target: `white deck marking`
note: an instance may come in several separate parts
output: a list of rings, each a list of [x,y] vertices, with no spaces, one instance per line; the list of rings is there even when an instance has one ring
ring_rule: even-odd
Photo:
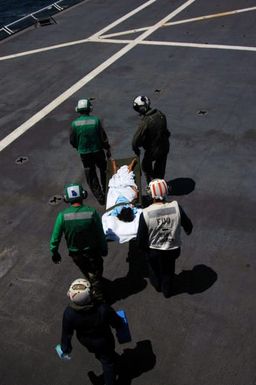
[[[101,42],[103,41],[109,43],[129,43],[131,40],[110,40],[109,38],[140,32],[148,30],[151,26],[136,29],[128,30],[120,32],[104,35],[102,34],[135,14],[150,5],[157,0],[151,0],[146,3],[125,15],[100,31],[88,38],[70,42],[60,44],[22,52],[0,57],[0,61],[12,59],[19,57],[30,55],[37,53],[44,52],[56,49],[63,48],[75,45],[83,44],[89,42]],[[256,10],[256,7],[247,8],[213,14],[187,19],[177,21],[163,24],[161,27],[166,27],[175,25],[188,23],[197,21],[201,21],[209,19],[247,12]],[[196,45],[196,43],[189,43],[169,42],[169,46],[185,46],[185,44],[189,47],[199,48],[203,48],[202,44]],[[211,45],[211,48],[226,49],[236,49],[228,47],[236,47],[231,45]],[[241,49],[241,46],[237,46],[237,51],[238,50],[254,51],[254,47],[246,47],[245,49]],[[161,44],[166,46],[166,41]],[[159,46],[161,43],[159,40]]]
[[[153,33],[164,24],[171,19],[181,12],[190,5],[197,0],[187,0],[186,2],[168,15],[152,26],[146,31],[139,36],[133,41],[128,44],[116,53],[77,82],[75,84],[38,112],[7,136],[0,142],[0,151],[1,151],[14,141],[39,121],[47,115],[66,100],[80,89],[86,84],[99,74],[124,55],[136,46],[140,42]]]
[[[15,58],[29,55],[42,52],[53,50],[55,49],[67,47],[79,44],[82,44],[87,42],[90,41],[90,37],[88,38],[79,40],[60,44],[51,46],[49,47],[45,47],[38,49],[31,50],[5,56],[1,57],[0,56],[0,61],[7,60]],[[95,37],[99,37],[102,33],[106,32],[134,15],[147,7],[153,3],[157,1],[158,0],[150,0],[145,3],[110,24],[106,27],[95,34],[91,36],[94,40]]]
[[[143,27],[135,29],[123,31],[122,32],[118,32],[104,35],[102,35],[98,38],[100,39],[111,38],[113,37],[125,35],[130,34],[141,32],[146,30],[151,27],[149,26],[147,27]]]
[[[96,34],[92,35],[92,38],[98,37],[109,30],[118,25],[124,21],[137,13],[147,7],[153,3],[157,1],[158,0],[149,0],[149,1],[145,3],[140,6],[122,17],[118,19],[114,22],[109,25],[98,32]]]
[[[2,61],[16,58],[20,57],[34,54],[52,50],[71,46],[81,44],[88,42],[88,38],[84,39],[60,44],[41,48],[28,51],[24,51],[19,53],[12,54],[0,57],[0,61]]]
[[[155,41],[144,41],[140,43],[146,45],[157,45],[166,46],[185,47],[194,48],[215,49],[229,50],[246,51],[250,51],[254,52],[256,51],[256,47],[244,46],[223,45],[214,44],[200,43],[173,42],[169,42],[161,41],[163,42]]]
[[[246,46],[221,45],[216,44],[200,43],[179,42],[157,41],[149,40],[151,41],[144,40],[140,42],[137,44],[144,45],[165,46],[185,47],[192,48],[218,49],[227,50],[248,51],[256,52],[256,47]],[[104,39],[99,41],[103,43],[122,44],[128,44],[134,40],[109,39]],[[96,43],[99,39],[94,39]]]
[[[232,15],[247,12],[256,10],[256,7],[251,7],[249,8],[241,9],[212,14],[197,17],[193,18],[187,19],[171,22],[166,23],[163,27],[171,26],[181,24],[189,23],[197,21],[201,21],[213,18],[215,18]],[[139,32],[145,30],[146,30],[150,27],[144,27],[142,28],[141,28],[114,33],[100,36],[101,39],[110,38],[118,36],[122,36],[125,35]]]
[[[181,24],[188,23],[196,21],[201,21],[213,18],[215,18],[233,15],[237,14],[256,10],[256,7],[252,7],[248,8],[240,9],[237,10],[229,11],[218,13],[202,16],[197,17],[173,22],[167,23],[164,25],[169,26]]]

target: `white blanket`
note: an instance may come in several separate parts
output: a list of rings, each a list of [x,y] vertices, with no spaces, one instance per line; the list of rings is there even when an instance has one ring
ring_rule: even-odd
[[[135,176],[133,171],[128,172],[128,167],[129,166],[125,165],[118,169],[116,174],[113,175],[109,181],[108,187],[108,191],[106,203],[106,209],[107,209],[115,205],[116,201],[119,196],[127,197],[128,201],[132,201],[136,198],[136,194],[132,187],[137,187],[134,178]]]
[[[120,243],[124,243],[129,241],[132,239],[136,238],[138,229],[139,222],[139,218],[142,211],[142,209],[137,209],[137,212],[133,221],[131,222],[125,222],[121,221],[116,217],[110,215],[111,211],[103,214],[102,219],[103,229],[107,240],[118,241]]]
[[[135,175],[133,171],[128,172],[128,167],[129,166],[125,165],[120,168],[116,172],[109,181],[108,188],[109,186],[107,197],[106,205],[106,209],[114,206],[119,196],[125,196],[129,202],[133,201],[136,197],[136,193],[131,186],[138,188],[134,180]],[[133,221],[131,222],[125,222],[121,221],[115,216],[111,216],[111,211],[106,212],[102,217],[102,222],[104,231],[106,235],[106,240],[119,241],[119,243],[124,243],[136,237],[138,228],[139,220],[140,215],[142,211],[141,209],[137,209],[137,212]]]

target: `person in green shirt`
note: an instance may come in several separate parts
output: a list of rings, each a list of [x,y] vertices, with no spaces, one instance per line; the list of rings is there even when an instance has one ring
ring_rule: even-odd
[[[105,130],[103,128],[99,117],[90,114],[92,110],[92,105],[89,99],[80,99],[75,110],[81,115],[71,122],[70,144],[79,152],[84,168],[87,182],[91,190],[95,197],[101,205],[105,205],[106,179],[106,169],[107,167],[106,154],[109,159],[111,157],[110,146]],[[97,173],[96,168],[99,170],[100,176],[100,183]]]
[[[103,297],[102,281],[103,267],[103,260],[102,256],[108,255],[108,248],[100,217],[95,208],[83,204],[83,199],[87,198],[87,193],[80,184],[70,184],[65,187],[64,196],[65,201],[69,203],[69,207],[62,211],[58,214],[54,225],[50,241],[50,250],[52,257],[52,261],[57,264],[61,262],[61,256],[58,251],[59,245],[64,234],[69,254],[75,263],[79,268],[87,279],[91,282],[95,297],[102,301]]]

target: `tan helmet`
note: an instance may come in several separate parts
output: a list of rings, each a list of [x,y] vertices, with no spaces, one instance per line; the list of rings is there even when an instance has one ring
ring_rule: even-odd
[[[90,288],[91,286],[89,281],[84,278],[79,278],[74,281],[71,284],[67,293],[67,295],[70,299],[73,302],[77,305],[82,306],[87,304],[91,302]]]

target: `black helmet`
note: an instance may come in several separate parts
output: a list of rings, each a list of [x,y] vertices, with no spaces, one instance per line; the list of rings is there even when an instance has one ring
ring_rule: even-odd
[[[137,96],[133,101],[133,106],[134,110],[140,113],[141,114],[145,114],[150,108],[150,99],[146,96]]]

